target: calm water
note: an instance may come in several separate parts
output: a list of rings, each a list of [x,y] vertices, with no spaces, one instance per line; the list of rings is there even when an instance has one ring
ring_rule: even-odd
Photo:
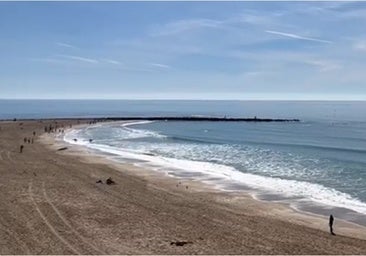
[[[366,225],[366,202],[366,102],[282,102],[198,101],[0,101],[0,118],[80,117],[97,116],[206,115],[213,116],[298,118],[303,120],[299,123],[253,123],[181,122],[142,122],[128,125],[120,123],[100,124],[79,130],[72,130],[66,134],[65,139],[71,143],[73,138],[79,138],[78,143],[103,153],[108,157],[120,161],[129,161],[139,165],[147,166],[163,173],[177,177],[200,180],[214,185],[221,189],[235,191],[240,190],[253,191],[259,198],[286,201],[294,207],[326,214],[333,213],[346,219]],[[93,142],[89,144],[88,139],[93,137]]]

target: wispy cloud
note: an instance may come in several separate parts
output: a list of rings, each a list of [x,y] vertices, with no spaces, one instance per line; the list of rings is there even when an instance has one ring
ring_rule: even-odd
[[[282,36],[291,38],[300,40],[313,41],[322,43],[326,43],[330,44],[334,42],[326,40],[325,40],[314,38],[301,36],[296,34],[282,32],[269,30],[264,31],[267,33],[268,33]]]
[[[168,65],[157,63],[149,63],[150,67],[151,66],[162,68],[167,69],[172,68]]]
[[[74,48],[74,49],[78,47],[73,46],[73,45],[61,42],[56,42],[56,45],[62,47],[70,48]]]
[[[195,30],[205,28],[218,28],[222,23],[221,21],[209,19],[205,19],[201,18],[203,19],[192,19],[180,20],[162,25],[158,26],[154,26],[151,33],[150,34],[154,36],[163,36],[177,34],[182,33],[180,32]]]
[[[105,62],[109,64],[119,65],[123,64],[119,61],[110,59],[102,59],[101,61]]]
[[[99,63],[99,61],[95,59],[87,58],[79,56],[69,55],[57,55],[57,56],[68,59],[82,62],[91,63],[95,64]]]
[[[341,65],[338,63],[333,61],[321,60],[309,60],[307,61],[303,61],[307,64],[315,66],[319,68],[319,71],[323,72],[337,70],[341,68]]]

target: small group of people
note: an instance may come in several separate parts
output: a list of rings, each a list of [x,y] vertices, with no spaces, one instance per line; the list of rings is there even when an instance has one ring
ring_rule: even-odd
[[[56,124],[57,125],[53,126],[50,124],[49,126],[45,126],[44,129],[45,132],[48,133],[55,133],[59,132],[60,133],[64,133],[64,125],[61,125],[60,127]]]
[[[24,139],[24,143],[33,144],[34,142],[33,136],[32,138],[29,138],[25,137]]]
[[[30,138],[26,137],[25,136],[23,140],[24,142],[24,143],[33,144],[34,142],[34,138],[36,134],[36,133],[34,130],[32,134],[34,135]],[[20,145],[20,151],[18,152],[22,153],[24,148],[24,147],[23,143],[22,145]]]

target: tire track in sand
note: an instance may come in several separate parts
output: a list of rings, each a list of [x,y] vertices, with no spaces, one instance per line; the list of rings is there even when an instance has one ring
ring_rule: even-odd
[[[99,254],[102,255],[106,254],[100,250],[88,241],[72,226],[60,212],[57,208],[52,202],[48,195],[47,194],[45,187],[45,183],[43,182],[42,181],[42,186],[43,194],[45,198],[48,203],[52,208],[54,211],[66,226],[81,240],[87,245],[89,246]]]
[[[46,217],[38,206],[33,196],[32,185],[32,181],[29,182],[28,192],[32,202],[36,209],[38,213],[44,222],[55,236],[72,251],[76,254],[83,254],[80,252],[74,247],[66,240],[59,234],[52,224],[48,221],[47,217]]]
[[[7,157],[11,163],[15,163],[15,162],[11,156],[11,152],[9,151],[7,151]]]

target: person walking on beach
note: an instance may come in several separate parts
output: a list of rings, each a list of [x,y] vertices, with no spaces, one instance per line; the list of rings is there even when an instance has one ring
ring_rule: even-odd
[[[20,153],[22,153],[24,146],[22,144],[20,147]]]
[[[330,231],[331,235],[335,235],[334,231],[333,233],[333,228],[334,218],[332,214],[331,214],[329,218],[329,223]]]

